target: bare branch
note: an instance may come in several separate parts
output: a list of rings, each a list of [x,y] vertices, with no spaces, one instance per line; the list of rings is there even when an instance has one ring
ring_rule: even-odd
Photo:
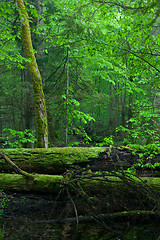
[[[26,172],[22,170],[15,164],[4,154],[1,152],[0,153],[0,154],[4,160],[12,166],[14,170],[17,174],[20,174],[28,178],[33,178],[33,175]]]

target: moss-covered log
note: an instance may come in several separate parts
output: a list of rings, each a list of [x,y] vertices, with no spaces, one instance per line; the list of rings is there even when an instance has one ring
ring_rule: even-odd
[[[100,153],[105,152],[106,148],[105,147],[99,148],[101,147],[91,147],[89,148],[85,147],[83,148],[77,147],[71,148],[73,147],[67,148],[52,148],[44,149],[40,148],[34,149],[2,149],[1,152],[5,154],[8,157],[19,167],[23,170],[30,172],[49,174],[61,174],[64,172],[71,166],[80,164],[81,165],[89,163],[90,161],[96,159],[100,159],[97,161],[101,161],[102,160],[98,157]],[[13,171],[12,167],[3,160],[2,156],[0,156],[0,171],[1,173],[5,172],[8,173],[13,172]]]
[[[63,176],[54,175],[54,176],[49,175],[45,175],[35,174],[33,179],[27,178],[21,175],[17,174],[0,174],[0,188],[6,191],[28,192],[33,192],[50,193],[54,193],[52,194],[58,193],[61,188],[62,188],[61,181],[63,180]]]
[[[66,187],[71,190],[75,191],[72,184],[72,181],[67,179],[60,175],[52,175],[32,174],[33,178],[28,178],[22,175],[18,174],[0,174],[0,188],[6,191],[34,192],[41,192],[56,193],[61,190],[65,190]],[[110,177],[105,181],[87,179],[79,180],[79,184],[80,184],[84,191],[88,190],[92,193],[96,193],[105,195],[108,194],[116,193],[116,195],[121,195],[125,192],[129,192],[130,194],[132,191],[134,196],[134,190],[140,188],[146,190],[152,197],[151,191],[155,192],[156,194],[160,194],[160,178],[152,178],[148,177],[138,178],[132,178],[132,182],[127,183],[121,179],[116,177]],[[137,193],[135,191],[135,196]]]

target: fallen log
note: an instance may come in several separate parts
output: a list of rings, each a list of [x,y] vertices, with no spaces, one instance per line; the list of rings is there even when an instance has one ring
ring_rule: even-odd
[[[100,214],[96,216],[78,216],[78,220],[76,217],[68,218],[57,219],[43,220],[36,221],[33,223],[44,224],[42,223],[49,224],[54,224],[61,223],[59,224],[66,223],[77,223],[77,219],[79,223],[80,222],[92,222],[96,220],[96,219],[105,220],[123,220],[134,219],[134,221],[136,220],[140,220],[142,223],[142,218],[146,219],[145,220],[150,217],[153,217],[160,218],[160,213],[155,211],[149,211],[136,210],[132,211],[128,211],[112,213],[104,214]]]
[[[126,169],[137,163],[137,159],[139,159],[139,155],[132,155],[132,149],[128,149],[127,147],[121,147],[117,148],[109,147],[69,147],[65,148],[63,147],[61,148],[52,148],[44,149],[40,148],[32,149],[24,149],[26,148],[18,149],[0,149],[0,151],[11,159],[17,165],[23,170],[29,173],[50,174],[63,174],[66,170],[70,169],[74,169],[78,167],[85,167],[89,166],[95,168],[100,169],[104,166],[107,166],[108,170],[120,170]],[[151,160],[148,160],[144,157],[142,168],[139,163],[136,168],[139,172],[138,175],[144,175],[153,176],[153,171],[157,171],[154,176],[159,176],[158,172],[159,170],[159,166],[157,163],[157,167],[153,169],[151,168],[144,168],[143,166],[149,161],[151,164],[160,161],[160,154]],[[4,163],[2,155],[0,157],[0,173],[12,173],[12,167]]]
[[[33,172],[47,174],[61,174],[66,171],[66,169],[70,168],[72,166],[84,165],[85,166],[92,160],[98,159],[98,161],[102,161],[99,157],[100,153],[105,152],[107,148],[103,147],[69,147],[65,148],[52,148],[44,149],[40,148],[32,149],[1,149],[1,152],[4,154],[23,170],[31,173]],[[13,171],[11,166],[7,165],[2,159],[4,158],[0,155],[0,173],[10,173]]]
[[[26,192],[45,193],[50,193],[57,194],[62,188],[62,184],[63,176],[55,175],[45,175],[35,174],[33,179],[27,178],[22,175],[18,174],[0,174],[0,189],[2,189],[5,191],[22,192]]]
[[[50,175],[36,174],[32,174],[33,178],[27,178],[22,175],[18,174],[0,174],[0,189],[3,189],[5,191],[31,192],[47,193],[51,193],[55,194],[61,190],[65,190],[66,187],[71,189],[73,189],[71,180],[67,180],[65,176],[59,175]],[[158,194],[160,194],[160,178],[143,177],[141,178],[133,178],[132,184],[126,183],[121,179],[117,177],[109,177],[106,181],[102,179],[96,179],[98,180],[88,178],[84,179],[78,179],[80,185],[85,189],[95,193],[105,194],[109,194],[115,192],[118,194],[122,194],[127,191],[130,192],[136,189],[136,187],[140,186],[145,189],[146,185],[149,190],[155,191]],[[134,184],[134,189],[132,188]],[[74,179],[73,182],[74,184]]]
[[[116,204],[112,205],[112,209],[116,210],[117,208],[117,201],[123,201],[123,195],[127,195],[127,199],[134,199],[140,196],[140,200],[144,202],[149,199],[153,206],[159,206],[160,183],[160,179],[152,178],[138,178],[134,176],[126,175],[122,172],[103,172],[96,174],[93,172],[88,171],[88,169],[75,171],[69,171],[62,176],[51,175],[31,174],[26,172],[22,170],[16,165],[4,154],[0,152],[0,154],[7,163],[9,163],[17,174],[0,174],[0,183],[1,189],[6,191],[29,192],[35,192],[56,194],[61,193],[68,195],[74,207],[77,214],[77,211],[73,200],[70,194],[70,191],[79,196],[77,201],[85,200],[86,204],[92,205],[94,201],[93,199],[97,199],[96,195],[101,195],[101,197],[105,196],[105,198],[109,205],[113,202]],[[108,207],[106,209],[104,202],[102,207],[107,211]],[[109,200],[108,196],[112,196],[110,200]],[[137,194],[139,191],[139,196]],[[76,214],[77,218],[79,216]],[[126,204],[127,210],[128,208]]]
[[[139,199],[140,203],[138,206],[143,206],[145,209],[140,209],[136,212],[128,211],[132,213],[136,218],[140,215],[145,217],[150,215],[152,209],[155,210],[153,215],[155,215],[157,209],[159,213],[160,185],[160,178],[142,177],[136,177],[126,173],[122,170],[118,171],[107,171],[104,169],[100,172],[92,172],[90,168],[74,170],[63,173],[63,175],[49,175],[28,173],[23,170],[17,165],[7,156],[3,153],[0,153],[1,157],[12,167],[17,174],[0,174],[0,188],[5,191],[43,193],[50,193],[57,196],[61,194],[61,196],[69,196],[70,201],[74,207],[76,218],[65,219],[66,222],[83,221],[101,220],[109,218],[120,217],[120,215],[114,215],[114,212],[120,211],[124,211],[124,209],[136,209],[135,204],[136,199]],[[91,207],[91,209],[95,211],[93,218],[82,218],[78,216],[77,205],[83,216],[83,208],[82,203]],[[102,213],[97,219],[97,209],[100,207]],[[121,214],[121,217],[129,217],[129,215]],[[72,199],[71,192],[74,196],[74,200]],[[41,151],[39,150],[39,158],[41,155]],[[94,152],[94,157],[98,154]],[[75,161],[76,163],[77,156],[75,156]],[[111,215],[107,213],[111,211]],[[68,151],[68,157],[70,152]]]

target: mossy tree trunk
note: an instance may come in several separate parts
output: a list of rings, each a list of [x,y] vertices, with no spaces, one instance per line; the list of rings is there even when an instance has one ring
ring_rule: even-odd
[[[29,71],[32,79],[33,88],[34,92],[35,110],[36,115],[37,131],[37,147],[43,148],[42,147],[48,148],[48,135],[47,116],[45,102],[45,101],[42,84],[42,80],[41,76],[36,60],[32,43],[30,28],[29,21],[29,17],[24,4],[23,0],[17,0],[15,1],[18,6],[19,13],[22,26],[21,25],[22,37],[22,42],[24,51],[27,59],[29,59],[28,66]]]

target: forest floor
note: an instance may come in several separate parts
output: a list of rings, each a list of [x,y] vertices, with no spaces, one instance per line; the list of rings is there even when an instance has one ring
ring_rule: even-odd
[[[121,209],[123,211],[138,209],[145,209],[146,201],[148,206],[148,201],[140,199],[138,191],[135,200],[130,192],[121,194],[121,196],[117,195],[116,191],[109,192],[109,197],[106,197],[105,194],[94,196],[89,204],[85,202],[85,199],[82,200],[80,195],[68,192],[64,195],[61,191],[57,194],[36,194],[21,192],[23,193],[13,192],[6,192],[6,203],[3,214],[3,222],[5,225],[5,232],[7,239],[18,239],[70,239],[65,236],[71,237],[70,236],[69,232],[73,230],[70,225],[62,224],[64,225],[57,225],[63,218],[75,218],[77,213],[79,217],[85,215],[85,212],[89,216],[106,211],[109,213],[113,211],[117,212]],[[133,155],[130,150],[118,148],[112,149],[106,148],[106,152],[101,153],[98,158],[92,159],[88,162],[80,163],[78,169],[73,165],[70,170],[75,173],[86,167],[87,171],[91,169],[93,173],[100,170],[114,172],[126,170],[136,164],[139,157],[138,154]],[[158,169],[156,171],[150,168],[148,169],[137,169],[137,176],[150,176],[157,177],[159,172]],[[148,217],[140,217],[140,223],[151,222],[158,223],[160,217],[158,216],[149,217],[149,214]],[[127,217],[127,219],[123,221],[124,226],[130,226],[137,223],[137,220]],[[158,155],[148,161],[151,163],[159,162],[160,156]],[[112,225],[119,222],[119,217],[117,222],[111,220],[106,224]],[[149,209],[153,209],[155,205],[154,201],[149,207]],[[145,156],[142,163],[145,164],[148,160]],[[98,212],[92,209],[96,206]],[[56,220],[54,227],[53,229],[53,220]],[[76,231],[76,227],[74,227],[74,234]],[[50,224],[50,223],[52,223],[52,228]],[[61,233],[61,238],[59,237]]]
[[[71,201],[66,194],[60,194],[61,196],[59,198],[58,194],[37,194],[29,193],[21,192],[23,193],[13,192],[7,192],[6,195],[7,204],[4,213],[4,217],[11,216],[9,217],[14,217],[17,215],[23,215],[23,219],[30,215],[34,218],[34,214],[37,215],[37,213],[46,216],[50,216],[56,209],[57,217],[64,214],[66,210],[64,206],[65,206],[68,201]],[[79,167],[89,170],[90,168],[94,172],[104,169],[111,172],[122,170],[129,168],[134,165],[137,161],[138,155],[133,155],[130,151],[122,149],[116,148],[111,152],[107,147],[106,152],[101,153],[98,158],[92,159],[88,162],[79,163]],[[150,176],[155,177],[159,176],[159,171],[152,171],[152,169],[148,169],[137,169],[137,176]],[[152,163],[159,161],[160,157],[158,154],[156,157],[151,160]],[[58,212],[57,209],[57,201],[58,203]],[[144,159],[144,163],[148,160]],[[72,170],[75,168],[72,166]],[[54,212],[54,218],[56,217]]]

